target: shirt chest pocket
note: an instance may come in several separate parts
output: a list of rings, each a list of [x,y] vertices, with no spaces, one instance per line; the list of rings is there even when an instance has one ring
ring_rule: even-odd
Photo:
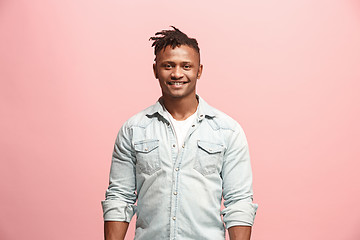
[[[204,175],[215,173],[220,166],[222,162],[224,146],[221,144],[213,143],[200,140],[198,140],[197,145],[198,145],[197,150],[195,162],[194,169]]]
[[[134,143],[134,147],[137,161],[136,166],[137,171],[150,175],[152,174],[161,168],[160,164],[159,149],[159,140],[153,139],[148,139],[150,140],[145,140],[139,141]]]

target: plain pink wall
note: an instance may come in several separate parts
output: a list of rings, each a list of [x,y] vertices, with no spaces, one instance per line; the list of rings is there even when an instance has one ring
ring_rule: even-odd
[[[246,132],[250,146],[254,176],[254,201],[260,204],[251,239],[302,240],[306,239],[349,240],[360,240],[360,192],[359,188],[360,148],[360,108],[360,2],[352,0],[287,1],[283,0],[233,1],[105,1],[85,0],[79,1],[1,0],[0,5],[0,58],[1,156],[0,179],[1,192],[0,205],[0,240],[35,239],[102,239],[103,227],[101,205],[107,185],[113,144],[118,130],[126,119],[156,101],[160,94],[159,86],[152,73],[153,50],[148,39],[157,31],[174,25],[199,41],[204,67],[203,75],[198,85],[198,93],[211,104],[227,113],[240,122]],[[131,239],[134,230],[132,226],[126,239]]]

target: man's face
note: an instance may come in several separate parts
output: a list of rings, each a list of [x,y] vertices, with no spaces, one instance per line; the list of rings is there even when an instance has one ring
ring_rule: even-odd
[[[155,76],[159,81],[163,96],[166,98],[178,98],[176,99],[195,96],[195,92],[197,79],[199,79],[201,75],[203,66],[200,64],[199,53],[196,52],[196,50],[186,45],[182,45],[173,49],[169,46],[159,51],[156,57],[156,61],[153,66]]]

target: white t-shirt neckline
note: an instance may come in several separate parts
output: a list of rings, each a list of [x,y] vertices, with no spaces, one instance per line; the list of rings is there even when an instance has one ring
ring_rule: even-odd
[[[190,116],[184,120],[178,120],[174,119],[170,113],[166,110],[167,113],[169,117],[171,123],[175,131],[175,133],[177,140],[177,145],[179,150],[181,145],[183,145],[188,132],[196,117],[197,113],[197,111]]]

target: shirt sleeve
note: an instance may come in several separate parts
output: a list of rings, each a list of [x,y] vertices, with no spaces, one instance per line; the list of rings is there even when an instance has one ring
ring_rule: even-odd
[[[134,152],[131,145],[130,129],[123,125],[118,134],[114,145],[109,180],[109,185],[105,195],[105,200],[101,202],[102,204],[104,221],[125,221],[129,223],[136,211],[135,203],[137,198],[136,191],[136,172],[135,168],[136,164]]]
[[[233,226],[253,226],[254,220],[258,206],[257,204],[253,203],[252,174],[248,145],[245,134],[240,125],[237,125],[235,131],[229,136],[229,140],[224,155],[224,159],[222,172],[223,184],[223,195],[225,208],[222,210],[223,220],[227,229]]]

